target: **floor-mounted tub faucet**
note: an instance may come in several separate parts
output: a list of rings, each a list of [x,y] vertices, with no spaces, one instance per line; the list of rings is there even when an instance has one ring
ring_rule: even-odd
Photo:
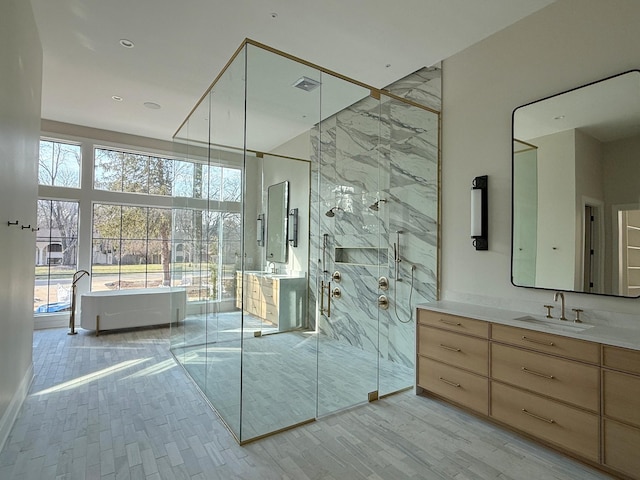
[[[567,320],[566,316],[565,315],[565,298],[563,293],[561,292],[556,292],[554,295],[554,302],[557,302],[559,296],[561,300],[561,311],[560,320]]]

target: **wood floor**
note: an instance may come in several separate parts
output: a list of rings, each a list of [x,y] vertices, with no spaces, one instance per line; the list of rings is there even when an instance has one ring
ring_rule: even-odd
[[[610,477],[437,401],[406,392],[323,418],[310,424],[240,447],[233,439],[169,353],[168,328],[106,334],[97,338],[82,332],[73,338],[63,328],[34,332],[34,382],[0,458],[0,480],[87,479],[288,479],[292,480],[513,479],[571,479],[590,480]]]

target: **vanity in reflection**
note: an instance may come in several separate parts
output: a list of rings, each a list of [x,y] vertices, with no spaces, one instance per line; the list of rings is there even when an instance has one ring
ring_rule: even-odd
[[[306,285],[306,278],[302,276],[293,276],[263,272],[238,272],[236,274],[236,307],[257,318],[266,322],[271,326],[276,327],[279,333],[304,327],[300,323],[305,311]]]

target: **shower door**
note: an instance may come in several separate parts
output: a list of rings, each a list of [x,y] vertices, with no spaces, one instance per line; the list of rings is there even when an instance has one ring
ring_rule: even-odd
[[[380,185],[385,173],[379,162],[380,100],[371,96],[369,90],[323,74],[323,104],[346,89],[353,98],[360,89],[360,100],[322,121],[312,134],[313,149],[318,159],[313,163],[312,210],[312,239],[317,258],[315,277],[315,311],[318,352],[318,416],[325,415],[378,397],[379,333],[378,279],[381,265],[387,265],[387,249],[381,246],[381,240],[384,236],[381,212],[385,208]]]

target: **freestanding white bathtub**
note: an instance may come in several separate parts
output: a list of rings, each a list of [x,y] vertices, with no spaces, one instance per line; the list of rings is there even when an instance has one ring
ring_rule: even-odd
[[[166,324],[183,321],[186,313],[186,290],[182,288],[169,287],[165,288],[135,289],[124,290],[99,291],[82,294],[80,298],[80,327],[89,330],[95,330],[98,335],[100,331],[107,330]]]

